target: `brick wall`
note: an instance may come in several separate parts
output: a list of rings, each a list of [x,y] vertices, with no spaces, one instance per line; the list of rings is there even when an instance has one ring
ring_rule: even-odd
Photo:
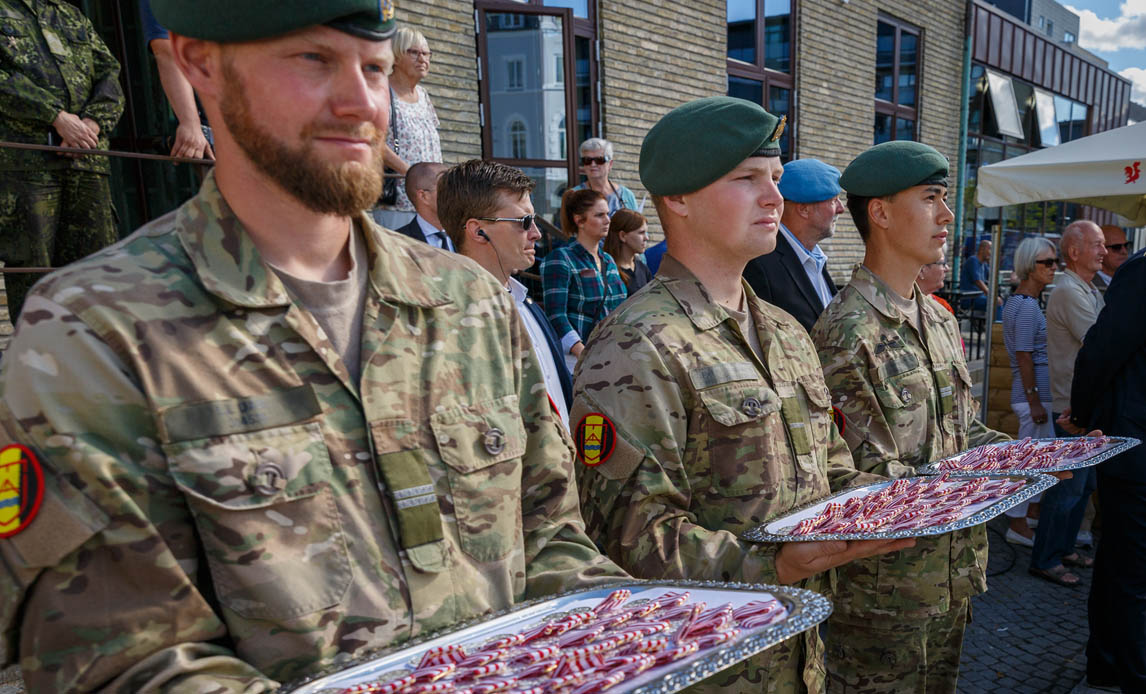
[[[473,3],[455,1],[451,2],[407,0],[398,4],[396,12],[397,21],[423,32],[433,53],[430,73],[421,84],[430,95],[441,124],[439,131],[445,164],[450,165],[481,156],[481,141],[478,82]]]
[[[797,136],[796,152],[799,157],[817,157],[843,170],[854,157],[873,144],[876,34],[878,13],[883,12],[918,26],[921,30],[921,61],[919,117],[920,139],[949,157],[953,172],[957,162],[964,10],[962,3],[945,0],[886,0],[841,2],[837,0],[802,0],[797,21]],[[838,282],[849,280],[852,266],[863,259],[863,245],[846,211],[839,219],[835,236],[821,244],[829,258],[829,271]],[[955,189],[950,189],[951,204],[954,205]]]
[[[605,137],[614,143],[617,152],[612,177],[632,188],[639,203],[645,193],[638,176],[640,145],[649,128],[673,107],[695,98],[725,94],[727,89],[726,56],[726,10],[724,0],[699,0],[689,3],[669,3],[627,0],[600,0],[599,37],[601,41],[602,117]],[[650,231],[655,240],[662,238],[655,211],[649,201],[643,211],[650,221]]]

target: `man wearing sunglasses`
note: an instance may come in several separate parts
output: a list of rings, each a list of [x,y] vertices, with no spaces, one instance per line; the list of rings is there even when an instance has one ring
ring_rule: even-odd
[[[1104,244],[1107,252],[1103,260],[1102,267],[1095,275],[1092,282],[1104,295],[1116,270],[1126,261],[1130,254],[1130,245],[1123,229],[1115,225],[1102,225],[1101,229],[1104,237]]]
[[[540,306],[528,297],[526,288],[511,275],[533,266],[535,258],[535,242],[541,238],[530,196],[536,183],[519,169],[494,162],[474,159],[460,164],[444,172],[438,180],[437,206],[440,219],[457,252],[475,261],[496,278],[512,295],[539,362],[550,401],[564,426],[568,429],[568,413],[572,392],[571,376],[565,365],[561,343]]]
[[[638,211],[635,197],[631,190],[625,186],[613,183],[609,177],[612,168],[613,156],[613,144],[602,138],[590,138],[580,144],[580,155],[581,171],[588,179],[573,190],[590,189],[601,193],[607,198],[610,217],[617,209],[624,208]]]

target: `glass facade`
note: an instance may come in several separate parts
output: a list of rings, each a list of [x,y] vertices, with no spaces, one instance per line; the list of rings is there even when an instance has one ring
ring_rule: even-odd
[[[728,95],[759,103],[771,113],[787,117],[787,126],[781,138],[782,158],[787,162],[793,155],[791,148],[795,116],[792,100],[794,61],[793,0],[726,0]]]
[[[873,144],[894,140],[914,140],[916,131],[918,92],[918,70],[920,51],[920,37],[918,28],[886,15],[881,15],[877,23],[874,97],[875,101],[875,118],[873,132]]]

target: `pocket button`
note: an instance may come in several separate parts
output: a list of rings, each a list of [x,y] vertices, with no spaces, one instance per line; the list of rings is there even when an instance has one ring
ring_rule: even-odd
[[[485,449],[490,455],[495,456],[499,454],[505,449],[506,443],[506,439],[504,433],[499,429],[495,427],[486,431],[483,438],[483,444]]]
[[[250,481],[253,489],[258,493],[264,496],[273,496],[286,487],[286,476],[281,466],[272,462],[264,462],[258,465]]]
[[[751,418],[756,418],[760,416],[762,409],[760,401],[755,397],[749,396],[744,399],[741,404],[741,409],[742,413]]]

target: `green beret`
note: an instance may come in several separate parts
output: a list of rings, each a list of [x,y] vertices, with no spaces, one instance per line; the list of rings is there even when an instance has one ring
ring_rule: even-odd
[[[940,183],[946,185],[949,163],[945,157],[932,147],[913,141],[888,141],[870,148],[854,159],[844,171],[839,182],[841,187],[851,195],[865,197],[879,197],[891,195],[918,185]]]
[[[273,37],[315,25],[326,25],[368,40],[380,41],[390,38],[396,30],[392,0],[151,0],[151,8],[158,22],[169,31],[186,36],[220,42],[241,42]]]
[[[694,192],[714,182],[752,156],[780,157],[779,139],[786,121],[769,113],[756,103],[726,96],[698,99],[679,106],[668,113],[647,133],[641,148],[639,162],[640,179],[647,190],[654,195],[678,195]]]

